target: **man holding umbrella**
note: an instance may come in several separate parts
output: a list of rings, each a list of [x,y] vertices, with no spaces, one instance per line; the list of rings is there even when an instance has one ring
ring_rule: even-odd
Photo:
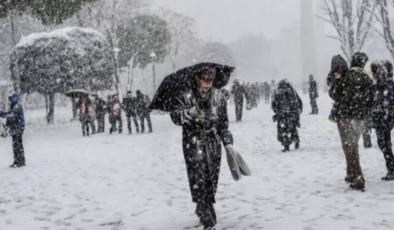
[[[226,100],[220,89],[226,85],[230,75],[234,68],[210,63],[201,63],[201,64],[183,69],[169,76],[164,80],[155,96],[151,105],[151,109],[157,109],[171,112],[171,119],[175,124],[183,127],[183,148],[192,199],[197,206],[196,213],[200,220],[206,230],[213,229],[216,224],[216,215],[214,206],[219,177],[221,157],[221,141],[225,146],[227,151],[232,151],[233,137],[231,133],[228,129],[227,105]]]

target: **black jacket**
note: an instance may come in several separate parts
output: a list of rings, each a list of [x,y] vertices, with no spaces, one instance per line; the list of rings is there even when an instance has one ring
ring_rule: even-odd
[[[211,96],[207,99],[200,97],[198,92],[190,89],[178,96],[178,102],[182,105],[182,109],[171,113],[172,122],[183,127],[183,150],[187,168],[187,171],[193,202],[206,202],[215,203],[215,196],[218,183],[221,159],[221,141],[225,145],[232,144],[232,135],[228,128],[227,104],[225,97],[220,90],[213,89]]]
[[[232,87],[231,93],[234,95],[234,99],[236,103],[242,103],[243,101],[244,95],[246,92],[245,88],[242,85],[238,84],[234,84]]]
[[[122,108],[123,106],[124,111],[126,112],[126,116],[136,116],[137,114],[137,107],[138,101],[137,103],[137,98],[133,97],[126,97],[125,99],[124,97]]]
[[[364,69],[358,67],[354,67],[343,73],[341,77],[333,80],[332,86],[329,92],[330,97],[335,101],[337,110],[338,118],[353,119],[365,120],[369,115],[371,111],[373,103],[374,93],[373,86],[373,82]]]
[[[144,114],[149,113],[151,112],[149,108],[150,104],[151,104],[151,100],[149,96],[144,94],[139,94],[136,99],[137,101],[137,105],[136,109],[137,113],[139,116]]]

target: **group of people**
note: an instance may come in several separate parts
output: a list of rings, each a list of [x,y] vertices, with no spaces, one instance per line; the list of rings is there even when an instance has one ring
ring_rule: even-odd
[[[345,179],[351,189],[365,191],[365,180],[360,163],[358,143],[362,135],[364,140],[364,146],[368,148],[372,146],[370,134],[373,128],[376,132],[378,145],[382,152],[386,163],[387,173],[381,180],[388,181],[394,180],[394,157],[392,149],[391,132],[394,127],[394,91],[393,64],[387,60],[380,60],[372,62],[370,66],[372,77],[369,76],[365,68],[369,58],[365,53],[357,52],[351,58],[350,66],[342,56],[337,55],[332,58],[331,69],[327,79],[330,97],[335,101],[328,118],[337,124],[343,150],[346,157],[347,169]],[[279,142],[284,146],[284,152],[289,151],[291,144],[295,143],[295,149],[300,148],[300,141],[297,129],[300,125],[300,115],[303,110],[303,104],[297,92],[287,80],[281,80],[272,100],[272,108],[275,114],[273,119],[277,124]],[[318,92],[315,79],[310,75],[309,80],[310,84],[309,91],[312,110],[311,114],[318,114],[317,104]]]
[[[329,94],[335,103],[330,114],[330,120],[336,122],[338,127],[343,149],[346,156],[347,168],[347,174],[344,180],[350,184],[350,188],[357,190],[364,191],[365,187],[365,181],[359,159],[358,142],[361,136],[371,128],[375,129],[378,141],[378,145],[382,152],[386,163],[387,173],[381,180],[388,181],[394,180],[394,158],[392,150],[391,133],[394,126],[394,91],[393,66],[391,62],[387,60],[380,60],[372,62],[370,66],[372,77],[369,76],[364,67],[368,61],[368,57],[365,53],[357,52],[353,56],[349,67],[345,59],[338,55],[332,57],[331,70],[327,79],[327,82],[330,87]]]
[[[260,102],[264,100],[265,104],[269,104],[271,99],[275,92],[276,88],[276,84],[274,80],[272,80],[271,85],[267,82],[261,83],[254,83],[252,84],[248,83],[240,84],[239,79],[235,79],[233,85],[231,89],[231,93],[233,97],[235,105],[236,119],[237,122],[241,122],[243,113],[244,101],[244,97],[246,100],[246,109],[250,110],[257,107]]]
[[[111,134],[115,132],[122,133],[123,129],[122,109],[126,114],[128,133],[132,134],[132,119],[137,133],[145,133],[145,119],[148,124],[148,131],[150,134],[153,130],[150,115],[151,112],[149,108],[151,101],[150,96],[143,94],[140,90],[136,90],[136,97],[133,97],[131,91],[127,91],[127,94],[121,103],[118,94],[112,95],[108,95],[108,99],[107,102],[105,101],[96,94],[90,96],[86,95],[81,96],[76,105],[79,110],[79,116],[82,126],[82,132],[83,136],[90,136],[90,129],[92,130],[92,134],[105,132],[105,116],[107,112],[110,125],[109,133]],[[98,129],[96,131],[96,120]]]

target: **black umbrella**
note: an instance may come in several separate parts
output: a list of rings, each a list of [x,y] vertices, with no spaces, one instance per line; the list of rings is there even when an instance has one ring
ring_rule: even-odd
[[[73,89],[66,93],[66,96],[69,97],[76,98],[84,96],[87,96],[91,94],[91,92],[87,90],[83,89]]]
[[[155,95],[150,106],[150,109],[155,110],[161,110],[167,112],[171,112],[179,109],[179,105],[176,100],[177,96],[185,90],[190,89],[192,84],[194,81],[196,76],[203,71],[209,69],[214,69],[216,72],[216,76],[214,80],[213,85],[215,88],[220,89],[225,86],[228,82],[231,74],[236,68],[228,66],[212,63],[201,63],[193,66],[187,67],[180,70],[164,78]]]

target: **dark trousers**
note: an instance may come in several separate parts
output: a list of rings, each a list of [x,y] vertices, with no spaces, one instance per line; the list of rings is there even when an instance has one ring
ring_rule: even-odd
[[[149,132],[152,132],[153,131],[152,126],[151,118],[150,117],[150,113],[144,113],[140,115],[141,131],[141,133],[144,133],[145,129],[145,119],[146,119],[148,124]]]
[[[312,114],[318,114],[318,107],[316,98],[311,98],[311,102],[310,100],[312,110]]]
[[[337,123],[338,128],[342,144],[342,147],[346,158],[347,168],[347,176],[352,182],[352,184],[356,184],[358,186],[364,186],[365,182],[359,159],[358,142],[361,136],[363,130],[364,122],[365,121],[353,119],[339,119]]]
[[[391,134],[391,130],[388,128],[377,128],[376,131],[377,136],[378,140],[378,145],[382,152],[383,152],[384,158],[386,162],[386,165],[388,173],[394,173],[394,157],[392,149]]]
[[[99,133],[104,132],[105,132],[105,116],[104,114],[102,115],[97,115],[98,131]]]
[[[12,138],[13,147],[14,159],[14,164],[17,166],[25,166],[25,162],[24,149],[23,145],[22,134],[20,135],[13,135]]]
[[[243,101],[235,101],[236,119],[236,121],[240,121],[242,120],[243,108]]]
[[[89,118],[88,118],[84,115],[80,115],[81,117],[82,130],[83,136],[87,136],[85,135],[89,136],[90,134],[90,125]]]
[[[122,133],[122,117],[120,116],[111,116],[110,119],[111,126],[110,130],[110,134],[111,134],[117,130],[116,127],[116,123],[120,124],[117,126],[119,127],[118,130],[119,133]]]
[[[129,133],[132,133],[132,129],[131,120],[132,118],[137,132],[138,134],[139,132],[139,127],[137,119],[137,116],[135,115],[127,115],[127,125]]]

